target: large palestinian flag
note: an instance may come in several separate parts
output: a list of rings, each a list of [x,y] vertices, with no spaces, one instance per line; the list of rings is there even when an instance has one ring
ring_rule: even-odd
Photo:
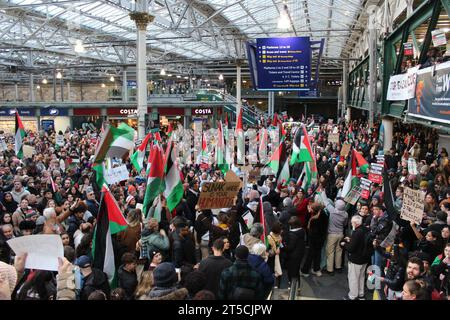
[[[133,165],[139,173],[140,173],[143,168],[143,162],[145,157],[146,149],[152,135],[151,133],[150,133],[146,135],[146,136],[139,147],[137,149],[130,158]]]
[[[26,133],[23,124],[19,115],[18,111],[16,109],[15,118],[15,153],[18,158],[21,159],[23,158],[23,140],[26,135]]]
[[[134,138],[135,130],[130,127],[124,123],[122,123],[117,127],[109,126],[104,133],[95,154],[94,161],[96,163],[102,162],[107,158],[121,158],[125,156],[128,152],[134,148]]]
[[[344,182],[344,184],[341,195],[343,198],[351,191],[353,187],[359,184],[359,180],[357,172],[357,162],[356,155],[357,153],[353,148],[350,162],[351,164],[350,168],[349,168],[347,176]]]
[[[115,258],[112,239],[112,235],[116,234],[126,229],[128,225],[116,201],[110,191],[106,186],[103,186],[102,191],[102,197],[99,212],[97,218],[97,223],[94,232],[94,237],[92,243],[93,266],[101,270],[107,274],[111,287],[113,288],[117,287],[117,275],[115,262]]]
[[[229,170],[229,166],[226,160],[225,153],[225,145],[224,140],[223,129],[221,121],[219,121],[218,124],[217,141],[215,153],[215,157],[216,163],[218,167],[224,174]]]
[[[167,148],[169,149],[167,153],[166,161],[165,166],[165,179],[164,181],[165,185],[164,194],[163,194],[166,199],[167,204],[167,208],[171,211],[179,204],[183,196],[184,192],[183,184],[181,179],[180,172],[177,165],[174,143],[172,142]],[[152,165],[153,168],[153,162]]]
[[[150,151],[149,162],[151,164],[147,180],[147,184],[143,204],[143,215],[147,218],[149,210],[153,203],[155,198],[159,196],[159,194],[163,192],[164,188],[163,182],[164,174],[164,163],[162,150],[159,145],[154,145]]]
[[[293,143],[293,149],[291,158],[290,165],[294,165],[296,163],[304,162],[313,161],[314,158],[306,129],[303,123],[301,128],[297,129]]]
[[[237,164],[244,165],[245,165],[245,141],[243,127],[243,110],[241,107],[238,116],[236,125],[237,151]]]

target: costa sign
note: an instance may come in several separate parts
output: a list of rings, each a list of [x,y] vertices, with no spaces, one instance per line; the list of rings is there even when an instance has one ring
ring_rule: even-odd
[[[107,114],[109,115],[122,116],[126,117],[132,115],[136,115],[137,113],[137,109],[131,108],[108,108],[107,110]]]
[[[213,112],[212,108],[194,108],[192,111],[192,115],[198,115],[196,116],[203,115],[212,115],[213,113]]]
[[[137,109],[120,109],[120,114],[128,115],[131,114],[137,114]]]

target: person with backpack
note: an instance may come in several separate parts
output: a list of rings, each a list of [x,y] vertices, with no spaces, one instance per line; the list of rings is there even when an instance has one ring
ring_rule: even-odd
[[[389,234],[393,226],[393,222],[389,218],[388,213],[383,211],[383,209],[381,205],[378,204],[373,206],[373,216],[370,225],[370,233],[372,240],[374,251],[372,258],[372,264],[378,266],[383,274],[386,261],[385,257],[385,251],[381,244],[386,238]]]
[[[365,242],[367,230],[362,225],[362,218],[358,215],[354,215],[351,220],[351,223],[353,231],[351,237],[345,237],[341,243],[341,244],[348,253],[348,270],[349,294],[343,299],[348,300],[364,300],[365,276],[365,270],[370,257],[367,253],[365,247]]]
[[[219,284],[218,299],[221,300],[260,300],[264,299],[264,292],[262,276],[249,265],[248,261],[249,251],[247,247],[241,245],[236,248],[235,253],[236,261],[232,266],[224,270],[221,275]]]

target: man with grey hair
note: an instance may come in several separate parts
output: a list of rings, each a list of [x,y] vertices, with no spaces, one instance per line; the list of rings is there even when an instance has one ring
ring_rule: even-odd
[[[249,233],[244,234],[241,238],[241,244],[245,246],[250,250],[255,244],[259,243],[263,243],[260,238],[263,235],[264,231],[263,225],[260,223],[254,223],[251,228]]]
[[[280,215],[279,220],[282,226],[283,231],[288,232],[289,230],[289,223],[288,225],[289,220],[292,216],[296,216],[296,208],[294,207],[292,199],[288,197],[286,197],[283,201],[283,208]]]
[[[343,298],[346,300],[364,300],[364,290],[365,270],[369,257],[365,257],[365,249],[367,229],[362,226],[362,216],[356,215],[351,218],[352,231],[353,230],[351,237],[345,237],[341,243],[341,245],[348,251],[348,279],[350,291],[346,297]]]

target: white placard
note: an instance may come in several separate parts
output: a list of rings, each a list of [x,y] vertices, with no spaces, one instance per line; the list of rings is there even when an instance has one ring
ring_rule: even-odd
[[[62,241],[60,235],[46,234],[40,235],[31,235],[13,238],[7,241],[8,244],[15,253],[17,255],[24,253],[28,254],[26,259],[25,268],[52,271],[58,271],[58,257],[64,257],[64,250]]]
[[[411,69],[408,73],[404,74],[394,75],[390,77],[389,81],[389,85],[387,95],[387,101],[399,101],[412,99],[415,95],[416,79],[417,78],[416,69]]]
[[[433,45],[437,47],[439,46],[443,46],[447,44],[446,34],[444,30],[438,29],[431,31],[433,43]]]
[[[414,158],[409,158],[408,161],[408,173],[412,175],[418,175],[417,164]]]
[[[62,135],[57,135],[56,138],[56,144],[59,146],[64,146],[64,136]]]
[[[410,188],[406,187],[404,190],[403,202],[401,210],[401,218],[408,221],[412,221],[419,225],[422,222],[424,210],[424,203],[425,193],[420,190],[414,190]]]
[[[121,166],[110,169],[105,170],[104,175],[105,180],[108,184],[112,184],[126,180],[129,178],[129,173],[127,168],[126,165],[121,165]]]

